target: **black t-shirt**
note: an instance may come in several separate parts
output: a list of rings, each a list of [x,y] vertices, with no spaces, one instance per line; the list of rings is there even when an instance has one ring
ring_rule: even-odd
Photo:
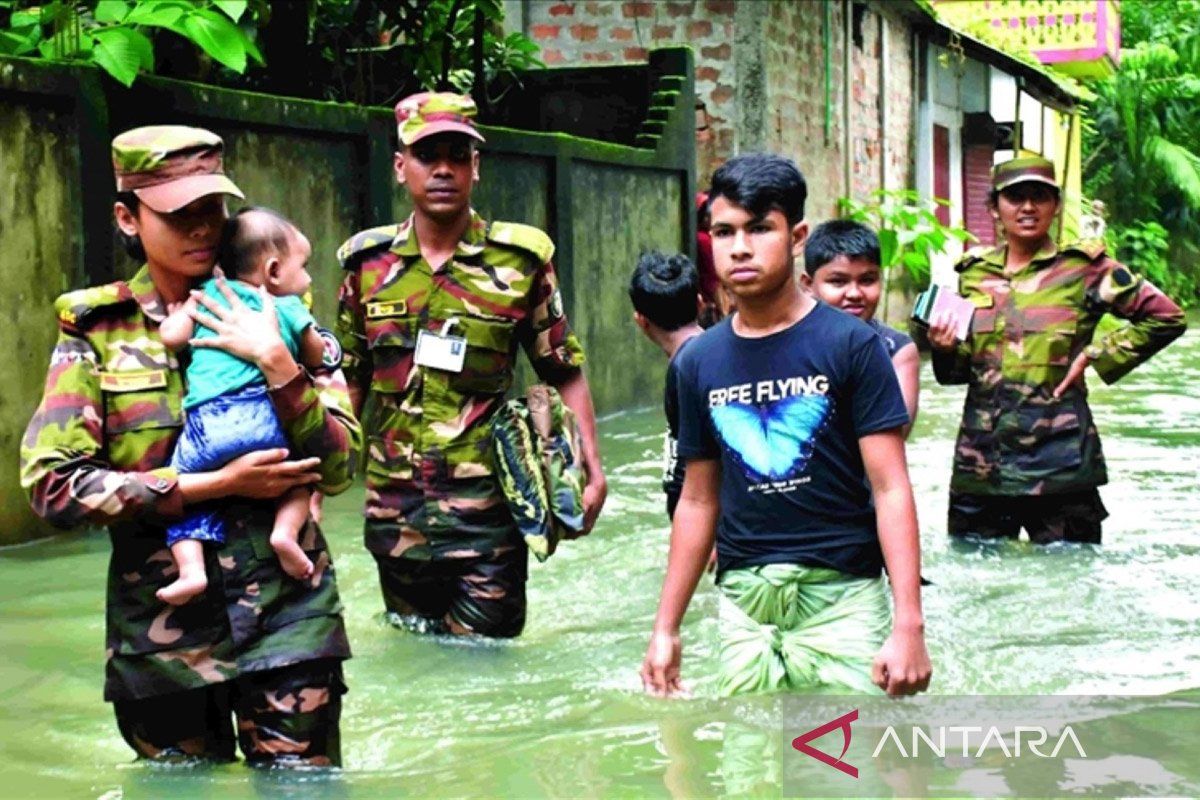
[[[681,459],[720,459],[722,474],[717,546],[720,570],[772,563],[796,563],[833,568],[854,575],[878,577],[883,567],[872,502],[858,445],[860,436],[903,426],[908,419],[898,382],[882,341],[870,326],[821,302],[791,328],[758,339],[736,336],[729,318],[695,339],[678,359],[679,438],[678,452]]]
[[[909,344],[913,343],[913,339],[907,334],[873,319],[866,321],[881,337],[885,345],[889,357],[894,357],[901,349]]]
[[[664,445],[664,466],[662,486],[667,498],[667,506],[668,516],[672,518],[680,496],[685,476],[686,462],[677,457],[678,421],[679,414],[677,396],[678,372],[678,363],[680,355],[690,342],[694,341],[694,337],[684,342],[668,362],[664,393],[664,412],[667,423]]]

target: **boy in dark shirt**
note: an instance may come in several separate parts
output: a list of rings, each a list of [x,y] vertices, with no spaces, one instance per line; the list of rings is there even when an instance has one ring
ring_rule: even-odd
[[[873,230],[864,224],[848,220],[831,220],[817,226],[807,240],[804,250],[804,273],[800,275],[801,284],[815,294],[817,298],[866,322],[882,339],[897,376],[909,418],[904,430],[906,437],[915,421],[918,409],[920,359],[917,347],[909,335],[877,321],[874,316],[882,293],[879,238]]]
[[[737,312],[697,338],[679,355],[679,456],[688,462],[684,487],[674,520],[667,574],[641,674],[648,692],[668,695],[681,689],[679,626],[716,537],[721,595],[719,693],[819,688],[911,694],[926,689],[931,670],[924,640],[919,581],[919,548],[915,508],[906,467],[902,429],[909,417],[881,339],[864,323],[815,300],[799,288],[792,270],[808,233],[802,212],[807,189],[797,166],[781,156],[757,154],[733,158],[714,174],[710,204],[714,259],[722,284],[736,299]],[[895,608],[893,621],[881,572],[887,565]]]
[[[668,516],[673,517],[683,483],[685,463],[677,458],[676,447],[678,432],[678,409],[676,400],[677,356],[686,343],[703,331],[697,323],[699,299],[699,278],[696,268],[685,255],[668,256],[652,251],[641,256],[631,278],[629,292],[634,309],[634,321],[645,336],[662,350],[669,359],[664,396],[664,408],[668,429],[665,438],[663,488],[666,494]]]

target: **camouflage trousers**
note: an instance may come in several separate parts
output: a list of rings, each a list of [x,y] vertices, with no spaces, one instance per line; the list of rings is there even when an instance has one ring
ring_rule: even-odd
[[[309,661],[278,669],[246,674],[231,681],[171,694],[113,703],[120,733],[141,759],[200,759],[229,762],[235,758],[235,740],[249,764],[263,766],[341,766],[340,739],[341,698],[345,691],[340,660]],[[237,719],[236,736],[231,717]]]
[[[948,532],[953,536],[987,539],[1018,538],[1022,527],[1027,531],[1030,541],[1036,544],[1048,544],[1056,542],[1078,542],[1099,544],[1101,540],[1101,523],[1108,515],[1096,488],[1084,491],[1044,495],[979,495],[951,491],[948,518]]]
[[[528,572],[528,548],[523,541],[510,547],[498,548],[491,556],[429,560],[394,558],[375,555],[385,607],[394,625],[419,633],[448,633],[473,634],[501,638],[517,637],[523,631],[526,615],[526,584]]]

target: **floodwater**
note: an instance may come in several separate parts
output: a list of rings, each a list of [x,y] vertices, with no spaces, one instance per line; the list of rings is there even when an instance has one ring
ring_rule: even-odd
[[[103,536],[69,536],[0,553],[0,796],[48,798],[269,797],[577,797],[710,796],[742,792],[730,775],[728,705],[712,698],[715,594],[705,578],[684,626],[685,678],[694,690],[692,700],[658,700],[641,695],[636,675],[654,612],[667,550],[667,528],[659,486],[661,438],[658,398],[646,398],[648,409],[602,420],[603,451],[610,478],[610,499],[597,531],[531,571],[529,626],[515,643],[468,643],[422,638],[389,628],[382,618],[373,562],[360,546],[359,489],[329,501],[326,527],[335,555],[355,659],[348,662],[343,731],[344,770],[277,775],[236,765],[171,769],[133,763],[101,698],[104,582],[107,542]],[[1133,694],[1177,697],[1200,686],[1200,492],[1200,334],[1192,333],[1113,388],[1093,379],[1093,401],[1114,483],[1101,491],[1110,512],[1103,547],[953,546],[945,535],[946,482],[962,390],[936,387],[926,364],[921,413],[908,453],[922,528],[928,641],[935,669],[931,692],[944,695]],[[1151,702],[1135,719],[1140,735],[1170,741],[1174,725]],[[778,796],[769,774],[757,778],[759,789]]]

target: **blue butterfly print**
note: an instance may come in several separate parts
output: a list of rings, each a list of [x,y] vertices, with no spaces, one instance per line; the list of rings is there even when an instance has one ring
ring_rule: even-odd
[[[823,395],[798,395],[763,406],[734,403],[712,407],[710,413],[720,438],[744,470],[748,479],[756,482],[788,480],[804,472],[813,451],[815,437],[829,418],[831,407],[830,399]]]

